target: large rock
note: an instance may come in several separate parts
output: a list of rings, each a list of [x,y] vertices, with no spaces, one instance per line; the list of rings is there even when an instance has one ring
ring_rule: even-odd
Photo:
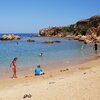
[[[81,36],[79,39],[79,41],[85,41],[87,38],[87,36]]]
[[[59,43],[62,41],[54,40],[49,40],[47,41],[41,42],[47,44]]]
[[[26,41],[28,42],[35,42],[35,40],[33,40],[29,39],[29,40]]]
[[[96,38],[96,41],[100,43],[100,36]]]
[[[41,43],[49,44],[53,44],[55,42],[51,40],[47,41],[45,41]]]
[[[4,34],[0,39],[1,40],[20,40],[21,38],[19,36],[12,34]]]
[[[82,35],[78,35],[74,37],[74,40],[79,40],[80,39]]]
[[[60,35],[62,34],[58,34],[61,29],[63,28],[61,27],[48,27],[50,28],[45,28],[40,30],[39,34],[41,35],[39,36],[49,36],[47,37],[54,36],[58,36],[59,35],[59,37],[63,37],[61,36]]]
[[[93,41],[91,39],[91,41],[87,39],[83,41],[85,42],[83,43],[89,44],[87,43],[92,43]]]
[[[66,38],[70,40],[73,39],[74,39],[75,36],[73,35],[67,35]]]

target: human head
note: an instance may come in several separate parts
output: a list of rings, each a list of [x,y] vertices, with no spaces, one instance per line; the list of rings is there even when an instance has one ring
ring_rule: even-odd
[[[40,65],[37,65],[37,68],[40,68]]]
[[[18,58],[16,57],[14,58],[15,62]]]

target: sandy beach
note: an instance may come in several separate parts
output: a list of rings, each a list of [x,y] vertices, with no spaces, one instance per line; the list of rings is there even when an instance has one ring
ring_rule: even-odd
[[[100,4],[99,0],[0,0],[0,100],[100,100],[100,10],[97,8],[100,8]]]
[[[46,73],[45,75],[41,76],[34,76],[33,74],[29,74],[22,76],[17,77],[19,78],[13,79],[9,78],[0,80],[0,100],[38,100],[100,100],[100,59],[96,59],[96,60],[91,61],[81,64],[70,67],[65,66],[65,68],[55,70],[47,72]],[[32,97],[30,98],[27,97],[25,98],[22,97],[26,94],[31,94]]]

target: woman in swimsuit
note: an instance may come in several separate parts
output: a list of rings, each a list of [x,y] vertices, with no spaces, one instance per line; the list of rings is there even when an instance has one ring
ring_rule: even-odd
[[[16,73],[16,65],[17,57],[15,57],[11,63],[10,66],[12,69],[13,70],[13,74],[12,78],[17,78]]]

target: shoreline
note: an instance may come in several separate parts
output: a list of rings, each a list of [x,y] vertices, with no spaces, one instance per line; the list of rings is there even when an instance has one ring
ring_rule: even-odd
[[[67,100],[99,100],[100,96],[100,59],[98,56],[97,59],[93,60],[70,67],[65,66],[65,68],[60,68],[55,70],[47,71],[49,72],[42,76],[34,76],[34,74],[30,74],[19,76],[18,78],[14,79],[8,78],[1,80],[0,81],[0,100],[23,100],[23,96],[26,94],[30,94],[33,96],[29,99],[31,100],[35,99],[36,100],[62,100],[60,99]],[[67,97],[66,95],[67,93]],[[58,95],[59,94],[61,95]]]
[[[72,61],[72,62],[65,59],[66,60],[62,60],[47,64],[42,64],[41,66],[46,73],[60,69],[64,69],[66,65],[67,67],[68,68],[73,67],[78,65],[86,63],[92,61],[100,59],[100,54],[96,54],[98,55],[94,55],[86,57],[83,58],[78,60],[78,59],[74,61]],[[17,70],[17,75],[18,77],[23,76],[30,74],[33,74],[34,76],[34,68],[35,70],[36,66],[31,66],[29,67],[22,68],[18,67]],[[9,78],[12,76],[12,69],[8,68],[10,69],[4,69],[0,71],[1,75],[0,73],[0,80],[3,79],[1,80]],[[50,67],[51,66],[53,67]]]
[[[100,61],[100,57],[98,54],[97,56],[93,56],[89,57],[86,59],[81,59],[84,61],[74,63],[71,65],[66,66],[69,62],[65,60],[62,61],[58,63],[59,62],[53,63],[52,63],[45,65],[46,66],[41,68],[45,69],[44,72],[45,70],[47,76],[48,75],[51,73],[57,72],[62,70],[62,72],[70,69],[75,70],[73,69],[82,68],[78,66],[82,65],[83,68],[84,66],[85,65],[92,62]],[[28,76],[29,74],[29,76],[33,75],[31,76],[36,77],[34,74],[34,69],[36,66],[32,67],[30,67],[22,68],[18,70],[18,75],[20,75],[16,78],[14,79],[16,79]],[[53,67],[58,65],[59,64],[63,65],[63,66],[58,68],[58,67],[53,68],[55,69],[52,68],[48,68],[46,69],[47,66],[51,66],[52,64]],[[0,78],[0,82],[1,81],[9,79],[12,79],[10,75],[9,77]],[[4,74],[5,73],[11,73],[11,69],[10,71],[9,69],[10,72],[9,72],[6,70],[4,70]],[[40,77],[42,76],[41,74]],[[2,72],[1,70],[0,72]]]

